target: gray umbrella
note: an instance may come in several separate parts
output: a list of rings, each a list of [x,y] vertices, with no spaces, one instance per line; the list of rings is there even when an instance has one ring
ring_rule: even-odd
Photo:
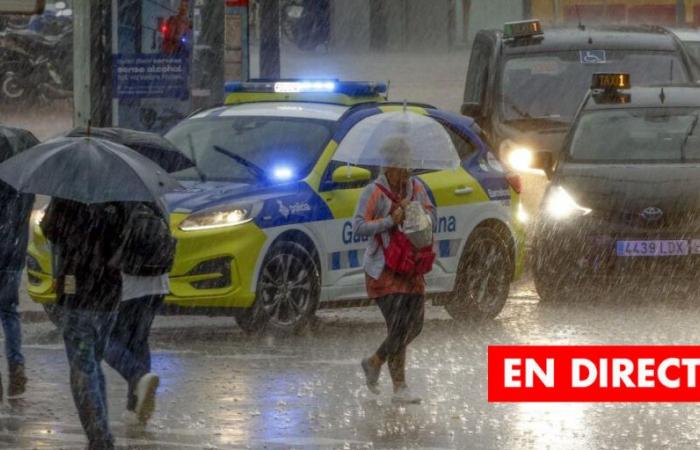
[[[156,202],[162,207],[161,198],[165,193],[181,189],[181,185],[154,162],[125,146],[106,140],[95,138],[72,138],[62,137],[36,146],[9,159],[0,165],[0,179],[21,192],[39,194],[73,200],[84,203],[97,203],[127,201],[139,201]]]
[[[92,137],[104,139],[126,146],[155,162],[169,173],[180,171],[193,167],[194,163],[185,155],[178,150],[172,143],[162,136],[153,133],[121,128],[77,128],[69,132],[66,136],[71,137]]]
[[[4,126],[0,126],[0,163],[39,143],[35,136],[30,132],[26,130]]]

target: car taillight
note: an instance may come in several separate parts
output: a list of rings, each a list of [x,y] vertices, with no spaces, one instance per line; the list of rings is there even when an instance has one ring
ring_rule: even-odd
[[[522,180],[520,176],[516,174],[508,174],[506,177],[510,185],[516,193],[520,194],[522,191]]]

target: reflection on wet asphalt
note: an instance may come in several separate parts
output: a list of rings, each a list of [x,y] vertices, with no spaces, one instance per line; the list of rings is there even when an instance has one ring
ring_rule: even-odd
[[[414,447],[437,448],[680,448],[700,446],[700,406],[691,404],[490,404],[486,400],[486,347],[491,344],[698,344],[700,305],[667,297],[662,289],[631,300],[613,293],[608,300],[581,299],[564,305],[541,305],[529,282],[514,289],[506,309],[496,322],[471,328],[452,321],[442,308],[430,307],[424,331],[409,353],[409,383],[425,400],[421,406],[397,407],[390,403],[388,373],[383,374],[381,396],[373,396],[363,385],[358,361],[379,343],[385,330],[378,310],[371,308],[320,311],[316,330],[304,336],[283,339],[246,337],[229,318],[158,317],[154,334],[154,368],[162,377],[157,413],[147,429],[135,429],[122,423],[126,385],[111,369],[107,369],[112,425],[122,448],[393,448]],[[84,449],[85,441],[70,396],[65,358],[58,334],[45,322],[25,326],[31,391],[22,399],[4,402],[0,408],[0,448]]]

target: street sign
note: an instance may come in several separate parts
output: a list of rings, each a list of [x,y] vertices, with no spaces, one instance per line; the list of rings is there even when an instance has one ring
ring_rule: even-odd
[[[0,14],[23,14],[27,15],[40,14],[43,12],[45,5],[45,0],[0,0]]]

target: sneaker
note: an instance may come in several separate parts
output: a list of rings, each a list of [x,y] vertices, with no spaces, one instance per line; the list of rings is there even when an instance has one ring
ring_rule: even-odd
[[[19,365],[11,367],[10,366],[9,375],[8,398],[11,398],[20,396],[25,393],[26,388],[27,378],[25,374],[25,370],[23,365]]]
[[[398,404],[418,404],[422,402],[421,398],[413,394],[410,389],[406,386],[401,386],[403,387],[396,388],[392,397],[392,402]]]
[[[159,377],[155,374],[149,373],[140,378],[137,384],[135,392],[137,399],[136,406],[134,411],[140,423],[145,424],[149,421],[155,409],[155,399],[156,391],[159,385]]]
[[[369,358],[362,359],[361,365],[365,375],[366,379],[366,383],[368,388],[372,393],[376,395],[380,394],[380,391],[378,387],[378,382],[381,371],[381,367],[374,367],[370,362]]]

